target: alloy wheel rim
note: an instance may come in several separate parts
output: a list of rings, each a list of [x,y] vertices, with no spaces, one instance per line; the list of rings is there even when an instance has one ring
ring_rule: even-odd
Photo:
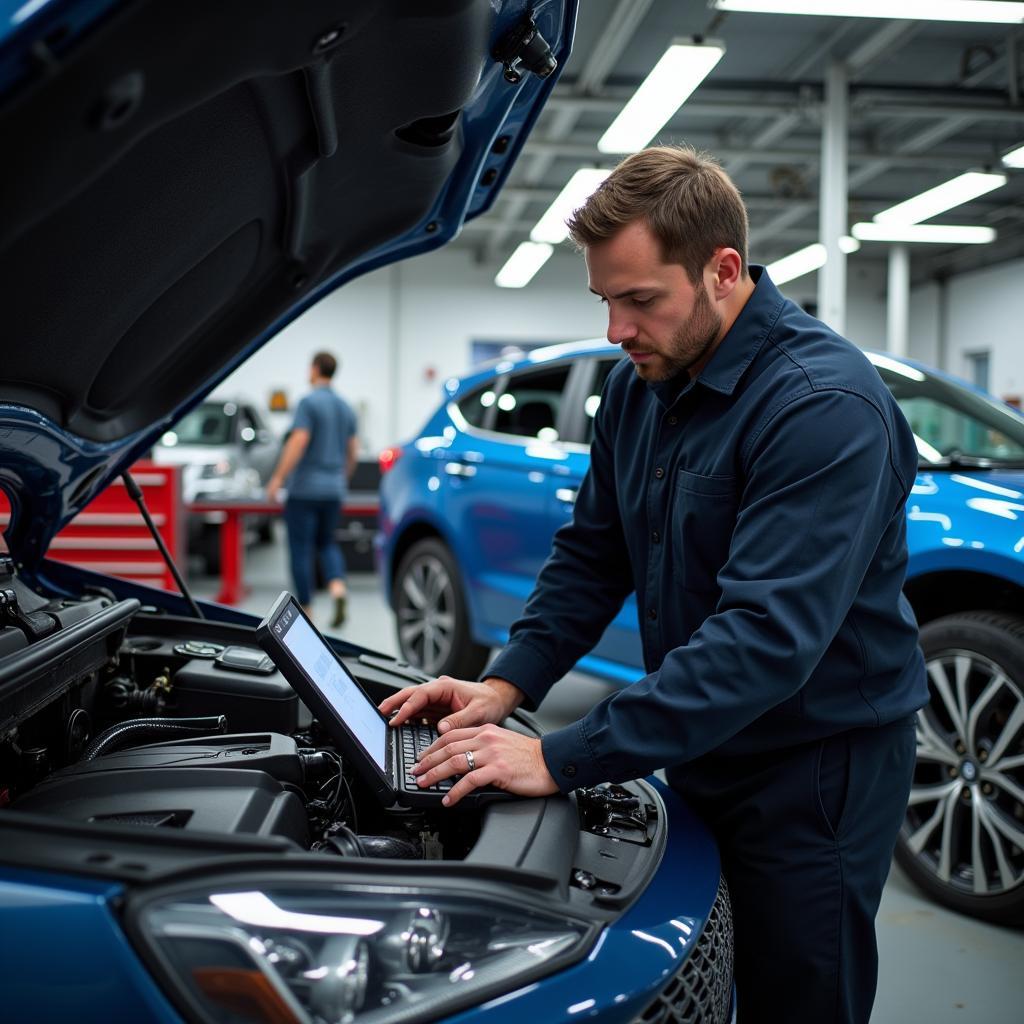
[[[410,662],[428,673],[437,673],[449,658],[453,648],[456,622],[454,587],[450,576],[440,559],[433,555],[426,554],[415,558],[400,581],[397,608],[399,642],[404,656]]]
[[[1024,885],[1024,693],[1001,666],[976,652],[957,649],[942,652],[927,660],[930,701],[917,715],[917,763],[902,833],[904,844],[938,881],[974,898],[998,896]]]

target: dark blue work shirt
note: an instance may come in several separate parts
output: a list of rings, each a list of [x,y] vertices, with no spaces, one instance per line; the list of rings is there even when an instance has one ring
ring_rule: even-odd
[[[916,622],[902,591],[907,561],[904,505],[916,475],[917,451],[910,428],[877,372],[857,348],[782,296],[761,267],[749,268],[757,287],[700,375],[647,385],[625,359],[609,376],[595,423],[590,469],[581,486],[571,522],[559,530],[523,616],[512,628],[509,643],[487,672],[517,684],[531,707],[598,639],[631,590],[636,592],[646,676],[605,699],[579,721],[543,737],[543,753],[551,774],[563,789],[637,777],[714,752],[729,755],[785,748],[853,728],[879,725],[905,717],[926,703],[927,690]]]

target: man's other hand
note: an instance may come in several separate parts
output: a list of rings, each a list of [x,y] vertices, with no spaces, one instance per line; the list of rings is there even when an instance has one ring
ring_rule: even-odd
[[[395,712],[390,724],[397,727],[414,716],[422,716],[438,722],[438,732],[445,733],[453,729],[501,722],[522,702],[523,694],[514,685],[504,680],[490,679],[481,683],[455,679],[449,676],[443,676],[430,682],[406,688],[387,698],[378,707],[385,716]]]
[[[546,766],[540,740],[490,724],[478,727],[454,729],[447,732],[426,750],[414,770],[419,786],[427,786],[456,775],[462,776],[446,795],[442,803],[451,807],[477,787],[492,786],[517,795],[532,797],[544,796],[558,792],[558,787]]]

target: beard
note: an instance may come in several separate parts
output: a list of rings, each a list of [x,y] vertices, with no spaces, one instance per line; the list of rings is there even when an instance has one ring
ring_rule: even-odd
[[[698,363],[707,355],[717,340],[723,321],[712,305],[703,284],[696,294],[694,307],[690,314],[671,337],[667,351],[657,351],[657,358],[650,363],[637,364],[635,368],[637,375],[649,383],[667,380]]]

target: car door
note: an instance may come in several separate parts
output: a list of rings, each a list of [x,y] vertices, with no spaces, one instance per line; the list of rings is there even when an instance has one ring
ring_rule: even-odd
[[[461,568],[472,591],[478,634],[482,633],[493,643],[502,643],[512,622],[519,616],[549,550],[554,527],[551,517],[554,469],[569,459],[560,438],[563,399],[574,368],[574,362],[564,361],[557,364],[522,368],[501,378],[480,394],[489,412],[455,437],[442,458],[442,506],[452,529]]]
[[[619,361],[619,357],[612,356],[579,360],[578,373],[564,403],[564,438],[562,445],[567,457],[552,468],[553,486],[550,497],[550,517],[552,534],[572,516],[575,499],[584,476],[589,468],[594,419],[600,404],[603,387],[609,373]],[[597,659],[606,664],[591,667],[620,678],[627,678],[637,674],[628,670],[635,669],[642,673],[642,654],[637,625],[635,596],[631,593],[590,656],[580,666],[586,669],[588,660]],[[625,671],[615,671],[607,662],[624,667]]]

